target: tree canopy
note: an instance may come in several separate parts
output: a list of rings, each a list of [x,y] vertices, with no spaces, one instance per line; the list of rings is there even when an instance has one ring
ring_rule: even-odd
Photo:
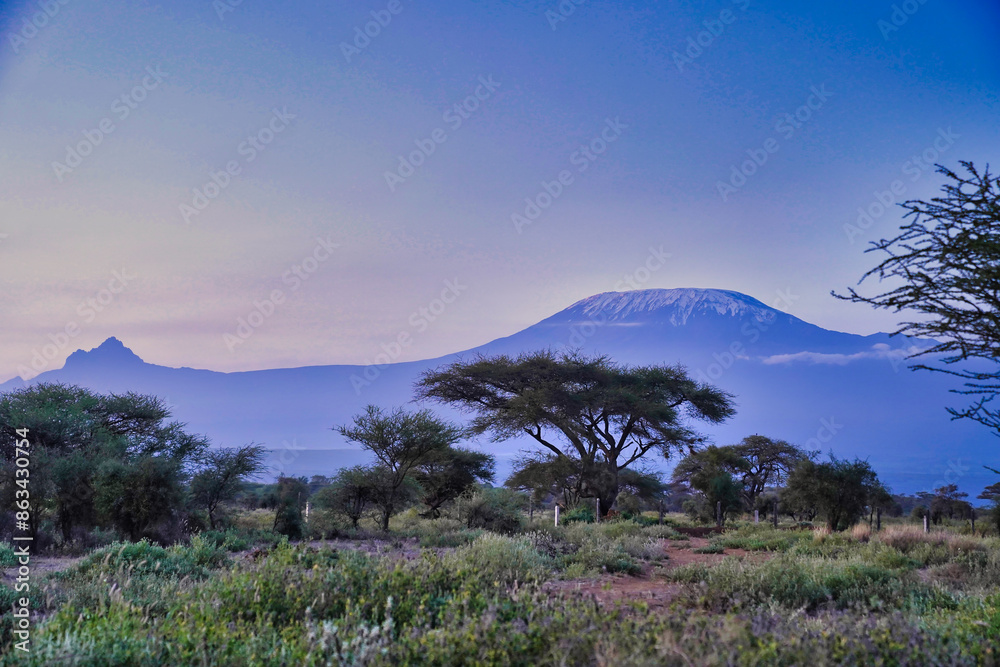
[[[12,460],[16,429],[27,428],[33,454],[30,465],[33,505],[30,530],[36,531],[42,519],[51,515],[67,541],[75,527],[88,528],[98,525],[114,527],[136,540],[162,522],[177,519],[184,500],[183,487],[209,443],[204,437],[185,432],[185,425],[169,419],[171,414],[159,398],[135,393],[102,394],[72,385],[42,383],[0,395],[0,453],[8,466]],[[0,487],[5,497],[13,493],[8,482],[14,476],[4,474]]]
[[[374,484],[372,502],[381,508],[381,529],[388,530],[390,517],[400,508],[402,503],[416,492],[413,472],[434,453],[450,448],[464,436],[463,430],[437,418],[427,410],[409,412],[399,408],[387,412],[376,406],[369,405],[364,413],[354,416],[353,425],[334,427],[344,438],[357,443],[374,454],[380,464],[370,477]]]
[[[994,368],[1000,357],[1000,180],[990,175],[988,166],[980,172],[972,163],[963,161],[964,173],[958,174],[939,165],[938,171],[950,180],[942,187],[943,195],[930,201],[910,200],[900,204],[906,211],[904,219],[910,219],[895,237],[874,242],[866,252],[879,252],[888,255],[879,264],[864,274],[858,284],[871,276],[897,285],[876,296],[864,296],[851,287],[847,296],[834,296],[883,309],[914,314],[917,318],[901,323],[894,333],[934,339],[937,343],[915,353],[910,358],[940,355],[939,361],[913,364],[912,368],[950,373],[964,380],[964,388],[952,391],[974,397],[971,405],[961,409],[947,408],[954,418],[969,418],[1000,431],[1000,409],[992,407],[992,401],[1000,391],[1000,373]],[[978,359],[978,368],[959,368],[956,364]]]
[[[694,381],[681,366],[623,366],[604,356],[589,357],[543,351],[517,356],[480,357],[468,362],[459,361],[440,369],[426,372],[417,383],[417,396],[453,405],[474,415],[470,429],[476,433],[490,433],[495,441],[526,434],[555,456],[578,461],[582,469],[581,496],[600,498],[602,513],[610,510],[619,492],[619,472],[644,459],[652,451],[669,458],[674,452],[687,450],[703,439],[687,425],[687,418],[718,423],[735,413],[731,396],[720,389]]]

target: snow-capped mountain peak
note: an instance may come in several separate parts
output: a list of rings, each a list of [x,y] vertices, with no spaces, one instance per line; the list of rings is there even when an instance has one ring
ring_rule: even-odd
[[[568,310],[581,313],[589,318],[602,317],[614,322],[637,316],[662,314],[675,326],[685,325],[694,314],[708,314],[726,315],[738,318],[751,317],[760,321],[771,321],[779,312],[754,298],[739,292],[715,289],[680,288],[676,289],[649,289],[620,292],[606,292],[583,299],[570,306]]]

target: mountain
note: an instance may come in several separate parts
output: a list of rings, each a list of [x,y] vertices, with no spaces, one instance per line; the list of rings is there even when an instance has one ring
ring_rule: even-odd
[[[734,394],[739,412],[726,424],[699,429],[721,445],[756,432],[841,456],[867,458],[896,492],[915,492],[954,482],[974,496],[996,477],[981,468],[985,464],[1000,468],[1000,446],[986,427],[950,419],[944,408],[962,400],[948,393],[955,381],[942,374],[909,371],[903,356],[931,343],[880,334],[864,336],[822,329],[739,292],[704,289],[652,289],[598,294],[584,299],[520,332],[467,351],[435,359],[373,367],[334,365],[228,373],[147,364],[114,337],[93,350],[73,352],[62,369],[45,372],[30,382],[68,382],[103,391],[134,391],[162,396],[178,418],[224,447],[260,441],[272,449],[272,467],[283,474],[329,474],[338,467],[367,460],[366,454],[345,443],[330,427],[347,422],[368,403],[391,407],[412,401],[412,382],[424,370],[478,354],[512,354],[544,348],[605,354],[625,364],[684,364],[692,375]],[[509,467],[509,458],[529,441],[485,445],[500,456],[501,477]],[[2,392],[25,384],[19,377],[0,386]],[[463,416],[435,407],[453,419]]]

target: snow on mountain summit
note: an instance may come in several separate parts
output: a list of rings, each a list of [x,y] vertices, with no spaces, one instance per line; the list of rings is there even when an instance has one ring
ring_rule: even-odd
[[[570,306],[569,311],[580,311],[590,319],[600,315],[614,321],[619,321],[633,316],[653,313],[659,311],[669,315],[669,322],[675,326],[686,324],[691,316],[697,313],[727,315],[740,318],[750,316],[760,321],[771,321],[779,312],[750,296],[734,291],[714,289],[680,288],[676,289],[649,289],[620,292],[606,292],[583,299]]]

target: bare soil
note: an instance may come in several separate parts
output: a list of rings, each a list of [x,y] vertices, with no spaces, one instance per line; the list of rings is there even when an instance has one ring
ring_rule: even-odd
[[[684,542],[673,542],[663,539],[666,561],[646,566],[640,575],[606,574],[594,578],[552,581],[545,585],[547,589],[559,593],[578,594],[595,599],[599,604],[612,606],[619,603],[645,603],[650,610],[666,610],[681,590],[683,585],[667,580],[663,575],[673,569],[684,565],[699,564],[715,565],[728,557],[761,561],[774,557],[772,552],[749,552],[743,549],[726,549],[724,553],[716,554],[696,553],[692,550],[709,545],[709,540],[703,537],[693,537]]]

